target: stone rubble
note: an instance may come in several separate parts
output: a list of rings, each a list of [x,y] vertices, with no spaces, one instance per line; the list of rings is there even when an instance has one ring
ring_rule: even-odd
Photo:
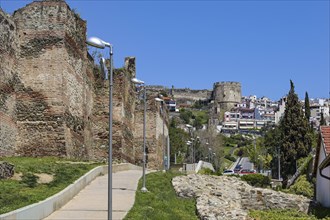
[[[236,177],[224,176],[216,176],[193,174],[186,176],[178,176],[172,179],[173,186],[178,196],[185,198],[195,198],[197,210],[200,219],[207,220],[232,220],[251,219],[248,215],[249,210],[286,209],[295,209],[305,213],[307,213],[310,201],[310,200],[305,197],[297,195],[283,193],[268,189],[258,188],[253,187]]]
[[[7,179],[13,176],[14,174],[14,165],[13,165],[9,163],[4,161],[0,161],[0,180],[3,179]]]

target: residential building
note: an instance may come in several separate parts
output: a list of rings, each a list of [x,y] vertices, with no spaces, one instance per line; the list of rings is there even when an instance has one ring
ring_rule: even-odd
[[[321,142],[320,144],[317,148],[314,171],[316,174],[316,199],[321,205],[325,207],[330,208],[330,126],[321,126],[320,130],[321,132]]]

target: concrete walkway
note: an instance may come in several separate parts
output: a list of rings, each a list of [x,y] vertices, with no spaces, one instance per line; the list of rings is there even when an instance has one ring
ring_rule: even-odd
[[[107,188],[107,181],[108,175],[98,177],[88,185],[69,202],[61,208],[53,213],[45,219],[48,220],[94,220],[107,219],[107,197],[108,193]],[[115,220],[124,218],[127,213],[133,206],[135,199],[135,194],[137,187],[138,181],[142,175],[142,170],[129,170],[127,171],[122,171],[113,173],[113,186],[112,195],[113,207],[112,218]]]

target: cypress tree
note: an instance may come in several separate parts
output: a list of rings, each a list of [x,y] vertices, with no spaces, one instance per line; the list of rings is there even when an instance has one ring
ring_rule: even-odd
[[[307,92],[306,90],[305,97],[305,116],[308,122],[309,122],[309,121],[311,114],[310,108],[309,97]]]
[[[296,172],[296,162],[299,158],[306,157],[310,151],[311,145],[311,141],[309,133],[309,127],[297,95],[294,90],[294,84],[290,79],[290,89],[289,93],[287,97],[286,107],[284,115],[279,125],[279,129],[281,134],[280,147],[281,145],[281,174],[285,182],[291,176]]]
[[[320,125],[321,126],[327,125],[326,124],[326,120],[325,122],[323,111],[321,112]]]

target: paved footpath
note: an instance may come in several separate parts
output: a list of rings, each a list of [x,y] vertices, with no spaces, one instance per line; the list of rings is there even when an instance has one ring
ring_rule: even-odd
[[[97,177],[94,181],[93,181],[77,194],[74,198],[61,208],[50,215],[44,220],[103,220],[107,219],[107,181],[108,175]],[[122,171],[113,173],[113,187],[112,196],[113,207],[112,216],[113,220],[123,219],[134,203],[135,199],[135,194],[137,187],[138,181],[142,175],[142,170],[130,170],[126,171]]]

